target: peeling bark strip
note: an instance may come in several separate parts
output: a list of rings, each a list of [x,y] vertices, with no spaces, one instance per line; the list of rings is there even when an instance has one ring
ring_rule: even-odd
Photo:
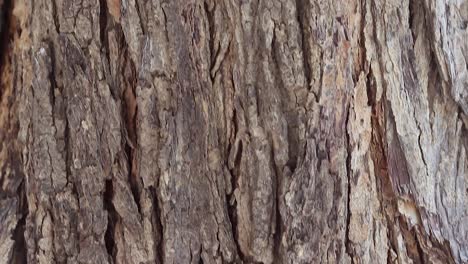
[[[203,0],[62,0],[0,0],[0,229],[0,263],[388,263],[468,263],[468,63],[468,2],[440,0],[357,0],[346,1],[288,0]]]

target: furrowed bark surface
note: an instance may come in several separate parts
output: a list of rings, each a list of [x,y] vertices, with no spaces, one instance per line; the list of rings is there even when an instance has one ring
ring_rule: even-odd
[[[468,263],[468,62],[468,2],[464,0],[272,0],[176,0],[172,1],[156,0],[0,0],[0,169],[0,263],[418,263]]]

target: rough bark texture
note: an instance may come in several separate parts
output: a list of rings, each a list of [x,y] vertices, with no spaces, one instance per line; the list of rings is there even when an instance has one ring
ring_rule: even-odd
[[[468,0],[165,0],[0,0],[1,20],[0,107],[0,263],[393,263],[468,263]]]

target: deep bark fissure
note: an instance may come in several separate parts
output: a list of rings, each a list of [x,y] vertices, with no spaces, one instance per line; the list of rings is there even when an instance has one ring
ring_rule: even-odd
[[[231,228],[238,255],[242,262],[246,259],[242,252],[238,241],[238,233],[237,204],[235,191],[238,187],[239,173],[238,169],[240,164],[243,150],[243,145],[242,140],[240,140],[237,147],[237,151],[234,158],[234,164],[230,164],[227,159],[225,165],[230,173],[231,187],[230,193],[226,193],[227,201],[227,205],[226,205]],[[239,125],[237,121],[237,112],[234,108],[232,119],[231,121],[233,125],[233,135],[237,134],[239,130]],[[232,149],[236,143],[234,138],[234,141],[229,144],[227,151],[228,155],[233,151]],[[231,80],[233,83],[234,86],[234,82]],[[233,167],[230,166],[233,165]]]
[[[214,50],[215,40],[214,33],[215,23],[213,17],[212,12],[207,1],[204,1],[203,6],[204,12],[205,12],[208,23],[208,33],[209,39],[208,39],[210,55],[211,56],[210,61],[210,73],[213,68],[216,61],[216,58],[218,54],[220,49]],[[214,82],[214,77],[216,76],[211,76],[211,75],[210,74],[212,83]],[[212,7],[213,10],[216,7]]]
[[[138,178],[138,174],[136,170],[136,163],[135,165],[136,160],[135,157],[136,149],[130,145],[131,144],[127,141],[124,148],[125,150],[125,156],[127,160],[128,168],[128,178],[127,178],[129,182],[131,192],[136,205],[137,205],[138,211],[138,212],[141,216],[141,206],[140,202],[141,186],[140,188],[141,183],[139,179]]]
[[[277,170],[276,176],[277,175],[274,188],[275,203],[274,206],[275,224],[274,237],[273,248],[274,252],[273,253],[274,263],[280,263],[281,257],[282,259],[281,252],[281,241],[284,228],[283,227],[283,223],[281,214],[280,201],[283,197],[281,195],[281,191],[282,183],[284,175],[280,172]],[[278,176],[282,175],[282,177]],[[274,155],[274,153],[271,154]]]
[[[110,60],[109,57],[108,27],[108,23],[109,19],[108,12],[107,1],[105,0],[100,0],[100,11],[99,15],[100,35],[101,49],[107,59],[106,64],[108,64]]]
[[[56,118],[56,114],[63,114],[61,113],[57,113],[56,109],[56,98],[55,93],[58,88],[57,82],[56,81],[57,77],[56,70],[56,61],[54,48],[53,44],[49,40],[47,43],[48,51],[49,54],[50,52],[50,66],[51,68],[49,74],[50,87],[49,92],[50,102],[52,109],[52,119],[53,125],[56,129],[55,130],[55,135],[57,131]]]
[[[160,206],[157,195],[157,190],[159,187],[159,178],[156,183],[156,187],[151,186],[150,185],[149,190],[151,194],[153,203],[154,203],[154,210],[155,214],[154,217],[153,222],[155,225],[155,229],[156,235],[158,235],[156,242],[155,249],[156,247],[156,256],[157,264],[163,264],[164,262],[163,258],[164,254],[163,238],[164,234],[164,227],[162,222],[162,218]]]
[[[142,18],[140,7],[140,3],[143,1],[135,1],[135,6],[138,17],[138,19],[142,32],[144,36],[147,35],[147,29],[143,19]]]
[[[57,5],[56,0],[51,0],[52,10],[53,19],[55,28],[57,33],[60,33],[60,25],[58,15],[57,9]]]
[[[112,179],[110,179],[105,181],[105,190],[103,196],[104,208],[107,212],[108,219],[107,228],[104,236],[106,249],[110,259],[112,260],[112,263],[115,263],[115,254],[116,246],[114,238],[115,228],[115,224],[118,219],[118,214],[115,209],[113,205],[112,199],[114,194]]]
[[[361,46],[360,53],[361,54],[360,59],[360,63],[362,67],[357,67],[357,70],[367,72],[366,83],[366,87],[368,98],[370,101],[370,97],[375,98],[375,94],[368,93],[371,91],[368,85],[369,77],[369,73],[372,69],[367,60],[367,50],[365,45],[366,39],[366,32],[365,34],[366,25],[367,19],[366,21],[367,11],[366,4],[366,0],[359,0],[359,8],[362,13],[362,18],[360,22],[360,31],[358,44]],[[360,73],[356,71],[355,75],[353,77],[353,81],[356,83],[358,80]],[[373,105],[369,102],[368,107]]]
[[[273,262],[275,262],[275,257],[280,249],[281,241],[281,217],[279,203],[281,198],[279,195],[281,191],[282,172],[279,170],[284,169],[278,167],[274,159],[275,155],[275,152],[273,148],[271,148],[269,153],[270,157],[270,165],[272,169],[273,178],[271,184],[271,190],[272,190],[271,194],[273,202],[270,222],[274,226],[269,230],[273,235],[272,250],[273,248]],[[269,137],[269,141],[273,141],[271,133],[268,137]]]
[[[71,179],[72,174],[71,169],[71,164],[73,164],[72,158],[71,139],[70,126],[68,118],[67,118],[65,114],[65,122],[64,137],[65,147],[64,145],[65,157],[65,174],[67,182],[66,187],[70,187],[71,184],[72,188],[72,193],[76,196],[74,197],[78,197],[78,193],[76,192],[75,181],[74,179]],[[64,97],[64,102],[67,102],[69,98],[68,97]]]
[[[13,18],[12,14],[14,5],[13,4],[13,0],[2,0],[3,4],[0,7],[0,39],[3,41],[0,41],[0,72],[3,72],[3,65],[5,60],[8,55],[9,48],[11,44],[11,40],[10,36],[11,32],[11,21]],[[2,99],[3,91],[0,89],[0,102]]]
[[[308,45],[306,45],[306,41],[309,34],[309,30],[304,23],[306,23],[305,18],[306,7],[302,0],[296,0],[296,18],[299,26],[301,38],[301,47],[303,54],[302,60],[304,69],[304,74],[306,81],[307,89],[310,90],[311,88],[311,67],[307,59],[311,57],[310,51]],[[317,96],[316,101],[317,99],[317,103],[319,99]]]
[[[414,32],[416,32],[415,25],[416,25],[414,20],[416,19],[416,10],[419,10],[424,9],[419,6],[415,6],[419,4],[419,1],[417,0],[413,0],[415,1],[410,1],[408,5],[408,10],[409,14],[408,19],[408,23],[411,34],[412,35],[413,43],[416,41],[417,34]]]
[[[346,131],[345,134],[345,140],[347,148],[346,167],[347,192],[346,203],[347,210],[346,211],[345,242],[344,240],[345,245],[346,253],[350,256],[352,264],[354,264],[354,260],[353,256],[354,256],[353,250],[350,244],[351,242],[349,238],[350,227],[351,217],[351,209],[350,205],[351,199],[351,181],[352,175],[351,160],[351,153],[352,153],[350,136],[347,129],[349,125],[350,111],[351,107],[348,106],[346,117],[345,126]]]
[[[424,260],[426,260],[426,258],[420,242],[419,239],[415,233],[416,232],[412,232],[412,236],[413,235],[416,242],[416,246],[419,258],[420,263],[425,264],[423,263],[428,263]]]
[[[124,126],[125,141],[124,146],[125,155],[128,166],[128,179],[131,191],[135,202],[138,208],[138,212],[141,214],[140,196],[141,192],[141,183],[138,176],[137,160],[136,154],[138,153],[138,149],[137,126],[136,124],[138,108],[136,100],[135,90],[137,83],[137,78],[135,66],[129,55],[128,50],[124,54],[124,66],[123,78],[124,82],[123,84],[122,106],[123,112],[122,119]]]
[[[409,249],[408,251],[410,255],[410,258],[412,258],[414,262],[424,264],[426,263],[425,258],[426,260],[425,253],[423,250],[416,234],[417,231],[415,230],[416,226],[411,229],[409,228],[408,223],[404,220],[400,220],[400,227],[403,226],[404,232],[407,236],[412,237],[408,239],[405,239],[405,241],[411,241],[414,243],[412,244],[408,243],[407,245]],[[412,248],[415,246],[415,249]]]
[[[137,175],[134,170],[136,165],[134,163],[134,155],[135,149],[132,148],[127,142],[125,145],[125,156],[127,160],[128,164],[128,178],[127,178],[129,182],[131,192],[136,205],[138,209],[138,212],[141,216],[141,208],[139,196],[140,196],[140,190]]]
[[[13,233],[14,245],[14,249],[15,251],[12,260],[13,263],[27,263],[27,247],[24,233],[26,225],[26,220],[28,213],[28,208],[25,187],[26,183],[23,181],[18,189],[18,195],[17,195],[19,203],[19,211],[18,213],[21,217],[17,223],[16,227]]]

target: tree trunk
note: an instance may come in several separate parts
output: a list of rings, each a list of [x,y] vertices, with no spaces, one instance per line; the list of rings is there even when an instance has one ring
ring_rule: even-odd
[[[1,57],[0,79],[0,263],[409,263],[468,263],[468,0],[205,0],[0,0]]]

